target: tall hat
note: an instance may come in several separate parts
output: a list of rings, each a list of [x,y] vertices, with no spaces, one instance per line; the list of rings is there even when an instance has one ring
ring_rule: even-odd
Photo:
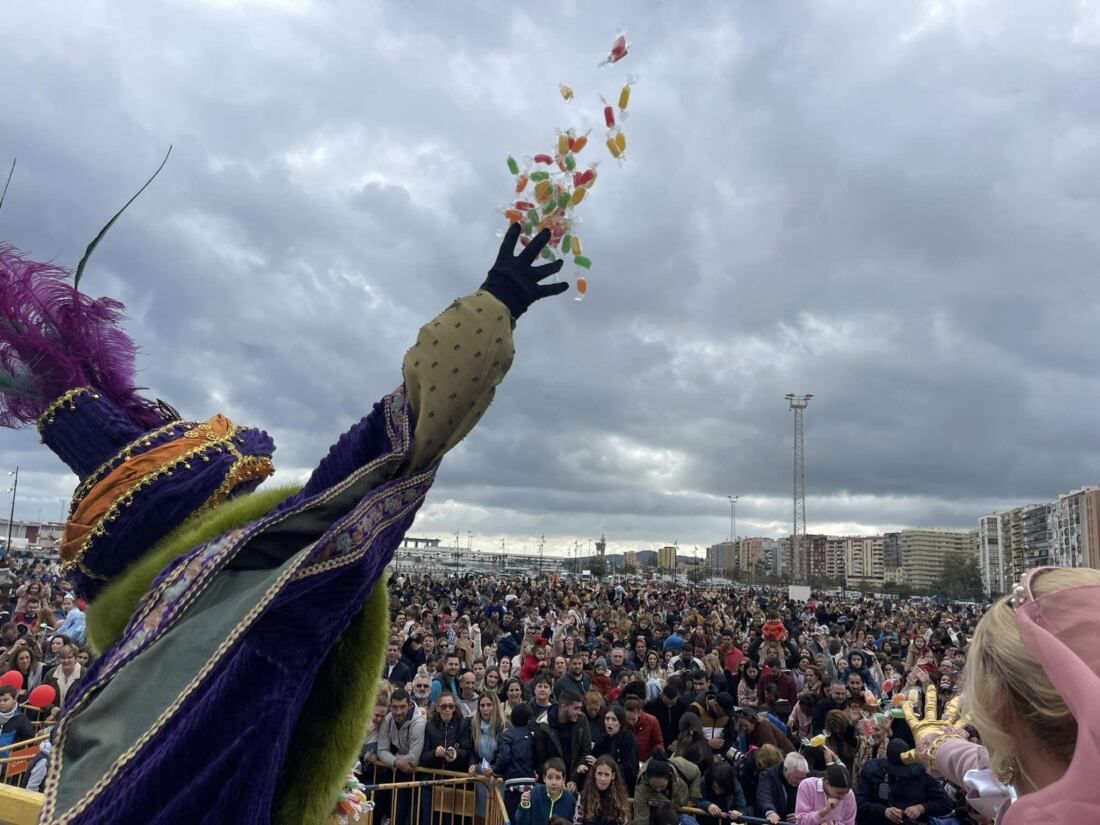
[[[273,441],[264,431],[235,425],[220,414],[206,421],[184,421],[171,407],[142,397],[134,385],[135,344],[121,328],[124,305],[109,298],[93,299],[79,290],[67,269],[28,260],[10,246],[0,245],[0,425],[14,428],[36,423],[43,442],[78,476],[61,547],[63,569],[79,592],[88,599],[183,521],[237,494],[253,489],[272,472]]]

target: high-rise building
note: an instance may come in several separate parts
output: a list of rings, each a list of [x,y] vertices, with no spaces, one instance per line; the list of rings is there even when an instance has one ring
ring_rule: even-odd
[[[849,537],[829,536],[826,540],[825,563],[825,577],[832,581],[844,581],[846,574],[847,552]]]
[[[774,539],[759,538],[743,538],[739,540],[739,566],[741,571],[750,572],[760,563],[765,562],[766,553],[765,546],[770,543],[774,548]]]
[[[678,548],[675,546],[665,546],[658,549],[658,569],[675,570],[677,567],[677,556]]]
[[[1009,521],[1008,514],[993,514],[984,516],[979,519],[979,543],[978,556],[984,592],[986,596],[991,598],[1007,592],[1011,586],[1011,568],[1010,546],[1006,538],[1008,533]]]
[[[738,542],[724,541],[708,547],[706,553],[706,570],[714,575],[723,576],[731,575],[737,571],[740,565]]]
[[[779,543],[777,539],[766,538],[762,544],[762,561],[765,569],[771,573],[777,573],[779,561]]]
[[[796,582],[804,583],[810,580],[820,580],[827,577],[826,568],[827,544],[828,536],[820,534],[807,534],[802,539],[803,543],[802,550],[804,557],[804,575],[796,578]]]
[[[879,589],[885,584],[884,554],[884,536],[864,536],[862,537],[846,537],[845,542],[845,581],[848,588],[856,590]]]
[[[625,551],[623,555],[624,563],[623,561],[625,567],[629,567],[637,569],[639,567],[638,558],[638,553],[635,551]]]
[[[1062,494],[1050,506],[1048,514],[1048,542],[1049,564],[1061,567],[1098,567],[1100,560],[1100,525],[1097,521],[1100,510],[1100,487],[1092,486]]]
[[[899,533],[903,580],[906,584],[915,590],[929,591],[936,580],[942,575],[946,565],[961,562],[973,553],[973,531],[928,528],[903,530]]]
[[[884,573],[888,575],[893,575],[897,578],[901,577],[899,572],[902,566],[901,557],[900,534],[896,532],[892,532],[883,534],[883,559]]]

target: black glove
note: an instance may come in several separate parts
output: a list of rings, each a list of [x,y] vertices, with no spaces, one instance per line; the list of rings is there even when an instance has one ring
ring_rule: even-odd
[[[533,263],[552,236],[549,229],[544,229],[517,255],[513,254],[520,231],[519,223],[513,223],[505,235],[496,260],[481,288],[499,299],[510,310],[513,320],[517,320],[535,301],[550,296],[561,294],[568,289],[568,284],[563,282],[543,285],[539,282],[561,270],[565,260],[560,259],[549,264],[536,267]]]

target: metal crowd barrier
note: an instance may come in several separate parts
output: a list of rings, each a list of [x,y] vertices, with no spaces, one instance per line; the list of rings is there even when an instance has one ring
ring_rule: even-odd
[[[375,765],[365,767],[359,775],[373,808],[360,818],[358,825],[381,825],[386,819],[393,825],[511,825],[504,802],[499,780],[450,771],[417,768],[411,774]]]

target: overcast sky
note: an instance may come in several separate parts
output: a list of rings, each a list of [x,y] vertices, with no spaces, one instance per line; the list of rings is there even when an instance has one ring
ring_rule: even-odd
[[[194,419],[220,412],[274,434],[279,481],[302,479],[336,436],[400,381],[400,360],[422,322],[480,284],[494,256],[511,182],[503,158],[546,149],[556,127],[591,125],[628,72],[640,75],[627,124],[629,161],[620,168],[605,157],[598,186],[580,209],[586,251],[595,262],[585,303],[565,298],[535,306],[516,328],[517,361],[482,424],[448,459],[412,533],[482,546],[533,551],[542,532],[551,551],[606,534],[613,550],[717,542],[729,534],[729,494],[739,494],[738,534],[776,536],[790,531],[792,438],[785,392],[814,393],[805,423],[809,531],[859,534],[907,526],[975,527],[978,516],[1100,481],[1098,349],[1100,232],[1100,2],[1045,0],[1006,2],[557,3],[535,7],[501,3],[327,3],[290,0],[209,0],[205,2],[6,3],[0,97],[0,164],[19,162],[0,220],[0,237],[34,256],[74,266],[90,237],[175,145],[168,167],[98,248],[83,282],[88,292],[116,296],[128,304],[144,384]],[[0,431],[0,466],[22,466],[17,517],[55,519],[76,481],[30,431]],[[626,60],[598,71],[595,65],[623,25],[633,42]],[[556,95],[562,80],[578,90],[572,105]]]

